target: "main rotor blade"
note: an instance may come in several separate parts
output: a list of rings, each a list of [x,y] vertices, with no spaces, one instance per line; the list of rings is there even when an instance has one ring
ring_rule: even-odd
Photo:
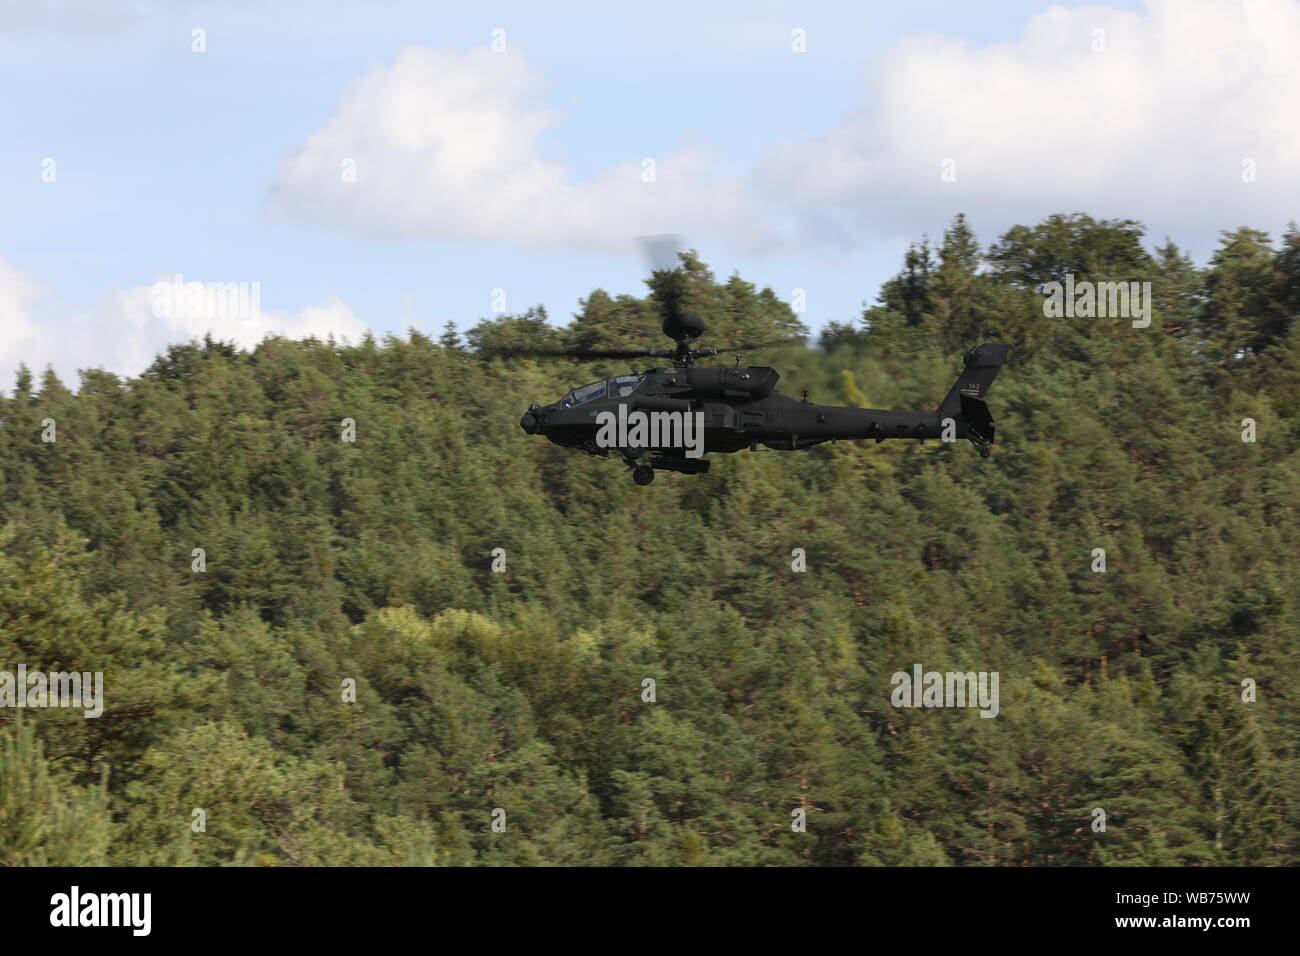
[[[790,345],[801,344],[799,339],[788,338],[786,339],[764,340],[744,345],[721,347],[713,349],[696,350],[697,355],[712,353],[757,351],[783,347]]]
[[[674,234],[658,234],[654,235],[644,235],[637,237],[652,272],[672,271],[680,266],[678,254],[684,246],[681,236]]]
[[[662,331],[671,337],[676,338],[692,325],[684,313],[687,285],[687,277],[679,256],[684,244],[681,236],[675,234],[641,235],[638,240],[650,265],[651,274],[646,283],[651,292],[651,298],[659,307]],[[703,325],[689,338],[699,334],[703,331]]]
[[[539,357],[568,358],[577,360],[590,359],[623,359],[647,357],[671,357],[674,353],[670,351],[658,350],[599,350],[565,349],[501,348],[482,349],[479,353],[494,357]]]
[[[476,353],[487,357],[509,358],[520,357],[565,358],[576,360],[599,359],[665,358],[675,358],[678,353],[672,350],[629,350],[512,348],[504,347],[478,349]],[[797,339],[762,340],[748,345],[691,350],[692,357],[707,357],[724,353],[755,351],[781,347],[799,343]]]

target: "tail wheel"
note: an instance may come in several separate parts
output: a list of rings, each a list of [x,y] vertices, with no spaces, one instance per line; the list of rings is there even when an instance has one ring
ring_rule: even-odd
[[[655,475],[654,469],[648,466],[642,465],[633,469],[633,479],[636,484],[643,486],[651,484],[653,482]]]

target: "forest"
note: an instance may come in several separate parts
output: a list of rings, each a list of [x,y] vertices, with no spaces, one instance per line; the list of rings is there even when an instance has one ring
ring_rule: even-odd
[[[696,253],[684,254],[690,308],[709,322],[708,346],[787,339],[743,362],[779,369],[781,392],[828,404],[932,410],[953,382],[966,349],[986,339],[1014,345],[989,398],[998,440],[986,461],[964,442],[839,442],[796,453],[764,450],[714,457],[709,475],[667,475],[638,488],[617,459],[595,460],[522,432],[520,413],[587,381],[631,371],[627,362],[577,363],[509,355],[526,347],[661,347],[653,297],[592,291],[566,324],[542,309],[353,343],[267,338],[251,352],[212,338],[173,345],[136,378],[87,369],[71,387],[48,371],[22,369],[0,401],[0,670],[103,673],[103,714],[87,719],[81,709],[0,707],[0,865],[1154,866],[1295,865],[1300,831],[1300,607],[1294,585],[1300,547],[1300,231],[1227,230],[1204,267],[1136,222],[1057,214],[982,243],[964,216],[908,250],[896,276],[865,296],[862,314],[812,334],[783,298],[737,275],[719,280]],[[1000,710],[894,707],[890,675],[914,667],[1000,675]],[[1065,279],[1152,283],[1153,321],[1045,314],[1043,287]]]

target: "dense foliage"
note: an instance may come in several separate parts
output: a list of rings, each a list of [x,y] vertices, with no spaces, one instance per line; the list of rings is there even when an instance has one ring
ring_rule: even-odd
[[[1169,243],[1148,252],[1139,224],[1074,215],[1013,229],[983,249],[960,216],[937,245],[918,244],[857,325],[833,325],[813,344],[745,358],[781,369],[783,391],[825,403],[932,409],[955,378],[962,351],[991,329],[1016,346],[990,397],[1000,442],[986,461],[964,443],[864,442],[716,457],[709,476],[661,475],[651,488],[635,487],[618,461],[593,461],[520,431],[522,409],[627,366],[488,359],[475,349],[490,345],[627,346],[656,324],[646,300],[594,291],[565,329],[538,311],[481,322],[462,344],[453,333],[346,344],[268,339],[251,354],[211,340],[172,347],[137,379],[89,370],[74,395],[49,372],[0,400],[0,667],[105,672],[106,712],[0,709],[0,862],[11,864],[539,864],[1124,865],[1294,862],[1300,821],[1300,607],[1293,584],[1300,552],[1300,235],[1233,231],[1204,270]],[[786,304],[736,277],[721,283],[689,256],[693,303],[723,339],[802,331]],[[1157,311],[1149,329],[1115,318],[1045,318],[1041,285],[1063,277],[1151,281]],[[1001,711],[893,708],[891,674],[924,668],[1000,673]],[[791,832],[795,809],[807,812],[807,833]],[[806,549],[807,571],[791,570],[794,548]],[[1106,811],[1106,832],[1093,832],[1093,808]],[[1257,442],[1242,441],[1244,418],[1256,422]]]

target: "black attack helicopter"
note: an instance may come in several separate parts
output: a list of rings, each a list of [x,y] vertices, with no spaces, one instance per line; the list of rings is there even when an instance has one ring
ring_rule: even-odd
[[[672,350],[531,350],[520,354],[589,359],[671,358],[672,364],[582,385],[550,405],[531,404],[519,422],[525,433],[543,435],[555,444],[606,459],[615,450],[630,468],[636,484],[650,485],[657,469],[688,474],[707,473],[710,464],[702,453],[731,453],[761,445],[778,450],[802,450],[833,440],[966,438],[987,458],[996,431],[984,397],[1006,359],[1010,345],[987,343],[966,351],[963,371],[934,412],[885,410],[822,405],[786,396],[774,391],[780,374],[772,367],[738,365],[734,367],[696,367],[695,360],[742,348],[694,349],[693,344],[707,329],[699,316],[683,310],[687,275],[680,267],[654,270],[651,284],[663,315],[662,330],[677,346]],[[657,417],[662,428],[612,428],[613,423],[637,418],[653,426]],[[700,435],[691,436],[690,425],[702,426]],[[672,428],[674,414],[684,427]]]

